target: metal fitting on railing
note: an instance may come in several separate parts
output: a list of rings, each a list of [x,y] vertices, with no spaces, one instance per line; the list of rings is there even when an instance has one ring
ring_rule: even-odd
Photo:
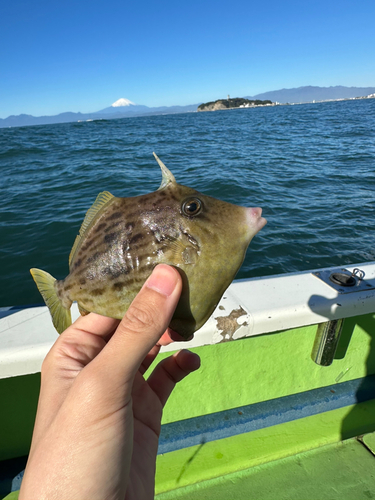
[[[328,366],[332,364],[343,327],[344,319],[336,319],[338,320],[333,320],[319,324],[318,327],[312,353],[312,358],[314,362],[322,366]]]

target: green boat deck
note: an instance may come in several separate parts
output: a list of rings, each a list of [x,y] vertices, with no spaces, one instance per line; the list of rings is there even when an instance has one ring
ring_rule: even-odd
[[[329,298],[323,302],[327,320],[341,312],[346,302],[349,313],[345,320],[335,358],[330,366],[317,365],[311,358],[318,327],[316,323],[236,339],[223,336],[220,342],[191,348],[201,356],[201,368],[177,385],[165,408],[157,462],[155,495],[158,500],[179,499],[294,500],[348,499],[355,500],[375,498],[375,312],[359,313],[367,296],[373,301],[375,294],[374,287],[362,295],[358,292],[351,297]],[[0,392],[3,404],[0,419],[0,498],[17,499],[17,482],[10,480],[22,470],[24,462],[20,458],[19,469],[3,474],[12,459],[26,456],[29,449],[39,390],[40,374],[34,372],[0,379]],[[259,281],[258,286],[269,285],[263,297],[270,296],[275,281],[280,279]],[[282,322],[293,313],[290,307],[287,311],[279,307]],[[294,294],[298,292],[299,277],[292,276]],[[320,295],[308,302],[314,308]],[[319,281],[311,277],[313,286],[319,286]],[[171,353],[165,352],[158,357],[158,361]],[[268,321],[265,307],[262,322]],[[367,310],[374,311],[372,301]],[[299,310],[303,312],[303,302]]]
[[[333,500],[366,500],[375,498],[375,432],[358,438],[354,438],[308,451],[284,458],[201,481],[184,487],[178,487],[179,479],[193,467],[200,450],[192,450],[192,454],[183,465],[173,490],[156,495],[156,500],[275,500],[302,500],[306,499]],[[0,495],[7,500],[18,500],[18,490],[4,497]],[[217,460],[223,459],[219,452],[216,456]]]
[[[375,457],[373,453],[375,442],[375,434],[367,434],[361,440],[353,438],[333,445],[329,445],[257,466],[245,469],[198,483],[155,496],[157,500],[264,500],[310,500],[314,499],[325,500],[366,500],[375,498]]]

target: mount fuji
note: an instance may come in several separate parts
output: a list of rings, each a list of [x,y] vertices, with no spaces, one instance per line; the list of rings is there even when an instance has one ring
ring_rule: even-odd
[[[31,126],[32,125],[62,123],[81,121],[123,118],[139,116],[195,112],[201,103],[184,106],[172,106],[150,107],[143,105],[136,104],[128,99],[124,98],[120,98],[110,106],[99,111],[85,114],[81,113],[67,112],[52,116],[41,116],[37,117],[25,114],[17,115],[12,115],[0,120],[0,128],[5,127]],[[284,89],[258,94],[247,99],[268,99],[282,103],[298,103],[327,100],[347,99],[359,96],[367,96],[375,93],[375,87],[345,87],[341,86],[331,87],[317,87],[308,86],[292,89]]]
[[[111,119],[163,114],[171,114],[178,113],[195,112],[199,104],[188,105],[184,106],[173,106],[151,107],[143,105],[137,105],[128,99],[120,98],[110,106],[99,111],[84,114],[82,113],[67,112],[52,116],[41,116],[37,117],[25,114],[17,115],[12,115],[4,119],[0,119],[0,128],[7,127],[29,126],[36,125],[61,123],[90,121],[94,120]]]
[[[154,108],[150,108],[144,105],[138,105],[129,100],[124,98],[121,98],[116,101],[109,107],[108,107],[96,112],[96,114],[105,115],[141,114],[146,113],[152,110]]]
[[[112,104],[112,107],[116,107],[127,106],[135,105],[136,104],[129,100],[124,98],[121,98],[116,101],[116,102]]]

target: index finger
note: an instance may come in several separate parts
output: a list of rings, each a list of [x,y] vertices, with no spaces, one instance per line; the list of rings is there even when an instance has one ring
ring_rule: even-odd
[[[87,332],[101,337],[107,342],[111,337],[118,326],[120,322],[120,320],[104,316],[92,312],[84,316],[80,316],[66,331],[73,330],[79,330]]]

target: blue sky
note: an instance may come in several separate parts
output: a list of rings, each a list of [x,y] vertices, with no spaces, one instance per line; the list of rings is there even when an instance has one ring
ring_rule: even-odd
[[[310,85],[375,86],[375,2],[368,0],[318,0],[312,1],[272,0],[268,1],[156,0],[119,1],[115,0],[13,0],[0,3],[0,119],[15,114],[51,115],[66,111],[89,112],[105,108],[121,97],[149,106],[192,104],[220,98],[229,94],[233,97],[252,95],[266,91]]]

